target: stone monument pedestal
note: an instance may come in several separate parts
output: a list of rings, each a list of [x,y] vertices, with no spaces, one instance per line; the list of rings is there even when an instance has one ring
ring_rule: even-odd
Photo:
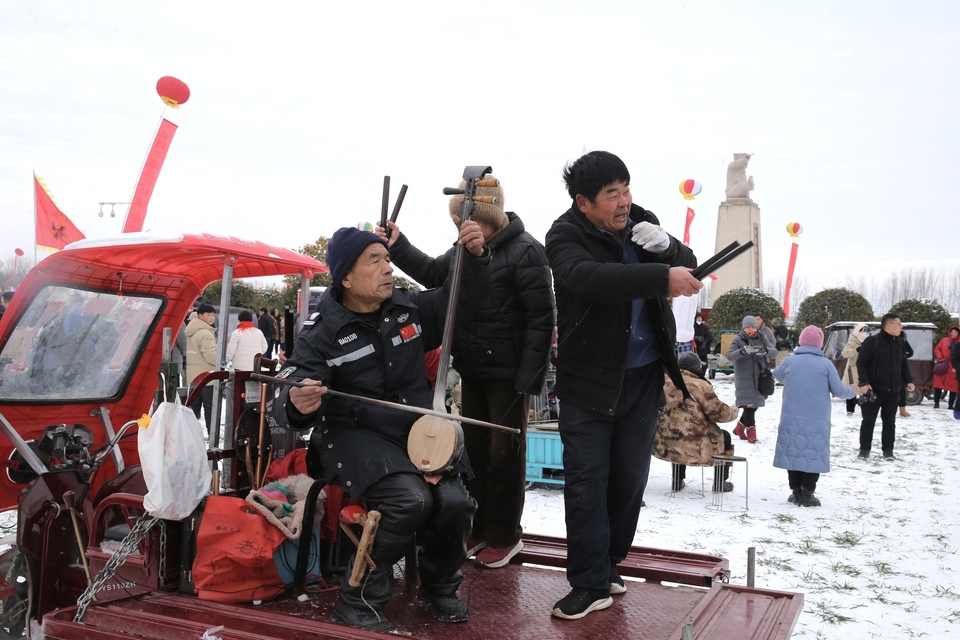
[[[744,244],[752,239],[754,245],[751,249],[738,257],[713,274],[718,278],[711,282],[711,307],[718,297],[731,290],[743,287],[761,288],[762,284],[760,216],[760,207],[751,198],[729,198],[719,205],[718,215],[715,252],[719,251],[734,241]]]

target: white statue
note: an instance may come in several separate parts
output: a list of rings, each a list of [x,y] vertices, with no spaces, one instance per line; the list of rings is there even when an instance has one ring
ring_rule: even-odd
[[[727,185],[725,193],[727,200],[737,198],[750,200],[749,192],[754,189],[754,183],[752,175],[748,178],[746,174],[746,168],[752,154],[742,153],[735,153],[733,161],[728,165],[727,174]]]

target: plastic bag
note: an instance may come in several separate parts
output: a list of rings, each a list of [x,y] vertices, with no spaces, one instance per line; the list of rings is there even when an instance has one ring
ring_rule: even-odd
[[[148,491],[143,500],[145,510],[152,516],[163,519],[180,520],[191,514],[203,498],[210,492],[212,475],[206,452],[206,446],[203,436],[204,429],[191,409],[180,404],[179,397],[176,403],[165,402],[159,405],[147,426],[140,429],[138,436],[138,447],[142,471]]]

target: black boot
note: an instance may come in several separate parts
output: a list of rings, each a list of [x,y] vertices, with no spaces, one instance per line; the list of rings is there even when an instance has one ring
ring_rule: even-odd
[[[821,506],[821,501],[815,496],[814,492],[807,489],[801,489],[798,504],[801,506],[806,507]]]
[[[800,499],[801,495],[801,490],[797,489],[798,490],[793,490],[787,500],[791,504],[799,504]]]

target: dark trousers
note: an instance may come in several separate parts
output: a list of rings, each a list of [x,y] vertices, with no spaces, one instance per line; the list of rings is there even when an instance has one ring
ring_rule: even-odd
[[[680,490],[680,484],[686,477],[686,464],[672,463],[672,489],[676,491]],[[729,477],[729,468],[726,463],[721,466],[722,470],[720,477],[715,475],[713,483],[713,491],[719,491],[722,487],[722,481],[726,481]],[[724,445],[724,455],[732,455],[733,448],[731,435],[729,431],[721,429]]]
[[[563,402],[559,417],[559,430],[563,446],[565,518],[568,544],[567,577],[571,587],[609,593],[611,565],[623,560],[633,542],[650,467],[651,455],[663,385],[663,367],[658,361],[640,368],[626,370],[614,415],[598,414]]]
[[[875,401],[866,403],[861,406],[862,419],[860,433],[860,450],[871,451],[874,429],[877,418],[879,413],[882,423],[881,446],[882,451],[892,451],[894,446],[896,425],[895,421],[899,405],[899,391],[883,392],[874,390],[876,397]]]
[[[790,489],[795,493],[799,493],[803,488],[811,493],[815,492],[820,475],[819,473],[812,473],[793,470],[788,470],[788,480]]]
[[[739,422],[745,426],[755,426],[755,416],[757,409],[756,407],[743,407],[741,415]]]
[[[370,555],[377,567],[375,571],[368,571],[356,589],[344,581],[340,588],[340,600],[350,608],[382,611],[390,596],[392,567],[408,550],[416,535],[420,550],[418,564],[421,588],[435,597],[455,594],[462,580],[461,567],[466,558],[467,544],[476,505],[459,476],[445,476],[435,485],[428,484],[421,475],[412,473],[393,473],[369,486],[363,496],[366,509],[380,511],[381,519]],[[352,567],[354,559],[352,555],[348,565]]]
[[[939,405],[941,398],[947,398],[949,393],[949,401],[948,408],[952,409],[955,405],[956,396],[957,394],[955,392],[937,388],[934,391],[934,401],[936,406],[940,406]]]
[[[524,504],[526,469],[526,436],[529,395],[516,393],[511,381],[485,380],[462,377],[462,412],[463,416],[520,429],[520,435],[467,424],[463,425],[465,446],[475,478],[467,484],[471,494],[476,499],[478,506],[473,525],[473,538],[485,541],[489,547],[512,547],[520,538],[522,530],[520,524]]]
[[[201,407],[203,410],[207,433],[210,434],[212,415],[213,391],[213,387],[208,385],[203,388],[200,395],[191,407],[198,420],[201,417]]]
[[[845,400],[846,404],[846,409],[847,413],[854,413],[856,409],[857,405],[857,399],[855,398]]]

